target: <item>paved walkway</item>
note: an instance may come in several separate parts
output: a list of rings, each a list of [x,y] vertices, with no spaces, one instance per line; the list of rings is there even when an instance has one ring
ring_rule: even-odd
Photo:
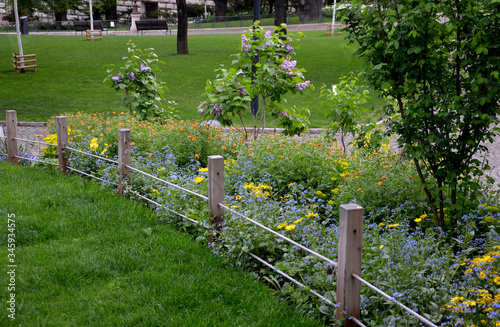
[[[476,156],[479,160],[485,157],[488,161],[492,169],[485,171],[485,175],[489,175],[495,180],[495,184],[493,185],[492,189],[496,190],[500,189],[500,136],[496,136],[493,143],[486,143],[485,145],[489,151],[483,154],[479,154]],[[46,135],[47,130],[44,123],[19,123],[22,125],[18,127],[18,137],[32,140],[36,140],[36,135]],[[321,136],[323,130],[321,129],[314,128],[309,131],[309,136],[313,137],[317,136],[317,137]],[[280,133],[282,129],[266,129],[266,133]],[[32,151],[35,155],[37,151],[37,146],[33,146]],[[394,147],[396,147],[396,142],[392,142]],[[339,143],[341,138],[337,137]],[[350,138],[347,138],[347,142],[349,142]]]

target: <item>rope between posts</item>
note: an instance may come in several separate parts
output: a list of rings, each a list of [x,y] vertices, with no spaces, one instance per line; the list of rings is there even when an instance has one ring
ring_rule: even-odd
[[[95,176],[84,172],[68,166],[66,166],[66,168],[72,171],[74,171],[92,178],[94,178],[102,181],[115,186],[117,186],[119,185],[110,181],[108,181],[102,178],[98,177]]]
[[[137,172],[154,179],[162,182],[166,184],[171,186],[188,193],[199,197],[207,201],[209,200],[208,197],[202,195],[189,190],[169,182],[159,178],[153,175],[147,173],[135,168],[128,165],[124,165],[128,168],[132,170]]]
[[[29,158],[18,156],[13,156],[19,159],[21,159],[31,161],[39,162],[44,164],[48,164],[58,166],[58,164],[50,162],[39,160],[33,158]]]
[[[359,321],[359,320],[354,317],[350,316],[352,317],[347,318],[350,319],[355,322],[358,326],[365,327],[367,326],[365,325]]]
[[[57,147],[59,145],[55,144],[49,143],[41,141],[32,140],[19,138],[14,138],[14,140],[16,140],[30,143],[39,144],[50,146],[55,146]],[[7,138],[6,136],[5,138]]]
[[[367,286],[371,289],[397,305],[404,309],[409,313],[422,322],[432,327],[437,327],[437,325],[436,325],[417,313],[395,299],[368,282],[356,274],[354,272],[351,276],[361,282],[363,284]]]
[[[227,210],[249,221],[267,231],[281,238],[311,254],[312,254],[334,266],[335,267],[337,267],[337,263],[330,259],[294,241],[273,230],[246,216],[226,206],[221,203],[218,203],[218,206]]]
[[[303,288],[306,286],[296,280],[292,277],[281,271],[262,259],[252,253],[247,253],[252,257],[281,275]],[[337,306],[332,302],[324,297],[320,294],[313,290],[310,290],[310,293],[314,294],[314,295],[323,300],[328,304],[332,306]]]
[[[103,157],[99,156],[89,153],[76,149],[66,146],[65,148],[69,150],[77,152],[94,157],[100,159],[116,164],[118,164],[118,161],[116,161]]]
[[[187,220],[197,225],[200,225],[200,223],[200,222],[190,218],[175,211],[171,209],[167,208],[159,203],[144,196],[135,191],[129,190],[125,190],[128,192],[130,192],[143,199],[149,202],[159,206],[163,208],[168,211],[169,211],[181,217],[182,218]],[[204,225],[201,225],[201,226],[208,229],[210,228]]]

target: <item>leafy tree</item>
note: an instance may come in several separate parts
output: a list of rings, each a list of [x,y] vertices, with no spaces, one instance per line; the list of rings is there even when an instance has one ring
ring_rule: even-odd
[[[395,117],[388,126],[390,131],[398,134],[400,144],[413,159],[434,215],[435,226],[454,228],[462,211],[478,200],[479,183],[474,178],[481,175],[484,164],[474,157],[477,152],[485,149],[480,142],[491,141],[497,130],[492,128],[498,121],[500,93],[499,80],[500,50],[500,1],[460,0],[424,0],[370,1],[368,6],[363,6],[364,1],[354,0],[342,19],[347,23],[347,38],[358,47],[357,54],[367,62],[365,71],[368,82],[383,95],[394,100],[395,105],[388,108],[387,113]],[[448,211],[449,222],[445,224],[445,208],[449,205]]]

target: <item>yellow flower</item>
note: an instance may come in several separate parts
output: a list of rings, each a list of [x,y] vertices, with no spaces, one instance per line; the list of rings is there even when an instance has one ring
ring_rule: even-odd
[[[281,229],[285,227],[286,225],[287,227],[287,222],[283,222],[283,223],[277,226],[277,229]]]
[[[386,225],[383,223],[379,223],[379,227],[382,227]]]
[[[240,195],[236,195],[235,199],[238,201],[240,201],[242,198],[242,196]]]
[[[310,212],[304,216],[307,218],[313,218],[319,216],[317,215],[319,214]]]
[[[304,218],[300,218],[300,219],[294,221],[294,224],[300,223],[303,219]]]
[[[199,172],[208,172],[208,168],[201,168],[200,167]]]
[[[231,208],[236,209],[240,207],[237,205],[232,205]]]
[[[206,177],[200,176],[196,177],[193,179],[194,182],[198,184],[202,182],[205,178]]]
[[[157,171],[160,172],[164,169],[162,168],[157,168]]]
[[[334,188],[336,189],[332,189],[331,192],[335,194],[338,193],[339,189],[340,188]]]
[[[296,225],[294,224],[289,224],[291,225],[287,225],[285,228],[285,230],[289,230],[288,231],[295,229]]]
[[[418,218],[414,219],[414,221],[418,223],[422,221],[422,218]]]
[[[331,200],[327,201],[328,206],[329,205],[332,205],[334,203],[333,200]]]
[[[395,224],[388,225],[386,226],[390,228],[394,227],[398,227],[399,225],[399,223]]]
[[[384,247],[384,245],[381,245],[379,248],[381,251]]]

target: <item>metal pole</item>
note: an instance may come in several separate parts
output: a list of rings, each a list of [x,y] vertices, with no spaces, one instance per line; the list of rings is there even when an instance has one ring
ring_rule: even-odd
[[[333,10],[332,21],[332,31],[333,29],[335,24],[336,14],[336,2],[338,1],[334,0]]]
[[[253,5],[253,22],[260,21],[261,17],[260,16],[260,0],[254,0]],[[251,114],[256,117],[258,115],[259,107],[259,98],[260,97],[256,96],[252,99],[251,106]],[[255,74],[258,68],[254,65],[259,62],[260,58],[259,57],[259,52],[256,53],[254,60],[254,64],[252,67],[252,73]]]
[[[19,17],[17,0],[14,0],[15,21],[16,26],[16,30],[18,45],[19,53],[21,62],[25,61],[24,60],[23,55],[23,49],[22,45],[20,29],[19,22]],[[25,72],[23,68],[21,70],[21,72]],[[24,64],[22,64],[22,68],[23,66],[24,68]]]

